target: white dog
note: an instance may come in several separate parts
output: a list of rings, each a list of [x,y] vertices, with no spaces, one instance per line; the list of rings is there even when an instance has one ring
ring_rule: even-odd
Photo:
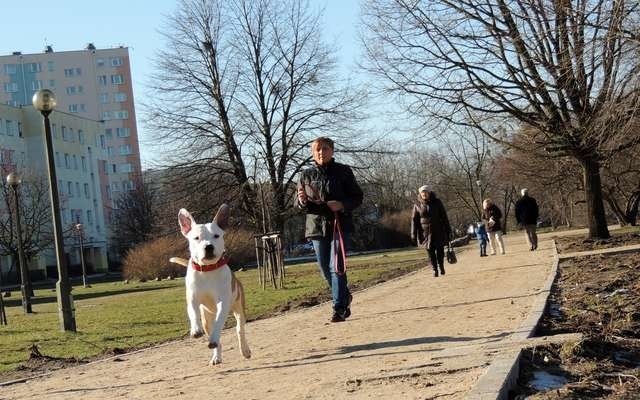
[[[236,279],[228,265],[224,252],[225,248],[223,235],[229,218],[229,206],[222,204],[212,222],[205,224],[197,224],[189,212],[185,209],[181,209],[178,215],[179,225],[182,233],[188,240],[190,253],[190,257],[188,261],[182,258],[171,258],[171,261],[187,267],[186,288],[187,311],[190,322],[190,335],[195,338],[207,333],[209,342],[209,348],[213,349],[213,354],[209,364],[214,365],[222,362],[222,347],[220,343],[220,337],[228,312],[232,311],[236,320],[236,330],[241,354],[246,358],[250,358],[251,353],[245,337],[245,305],[243,288],[240,282]]]

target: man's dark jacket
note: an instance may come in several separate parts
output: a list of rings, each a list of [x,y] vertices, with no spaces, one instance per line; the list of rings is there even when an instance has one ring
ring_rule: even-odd
[[[527,195],[523,195],[516,203],[515,208],[516,219],[518,224],[533,225],[537,224],[539,213],[538,205],[535,199]]]
[[[298,203],[298,207],[306,211],[305,238],[317,238],[322,237],[331,238],[333,234],[334,214],[325,202],[333,200],[341,201],[344,207],[343,211],[338,212],[339,220],[343,232],[353,232],[354,228],[352,217],[352,211],[362,204],[363,194],[350,167],[336,162],[333,158],[327,165],[321,166],[317,164],[303,171],[298,184],[298,188],[302,187],[310,199],[304,204]]]
[[[451,229],[445,208],[442,202],[436,197],[435,193],[430,192],[428,202],[421,199],[413,207],[411,223],[411,235],[413,242],[417,241],[429,250],[447,245],[451,238]]]
[[[501,224],[502,213],[498,207],[494,204],[491,204],[488,208],[483,210],[483,218],[486,222],[487,232],[496,232],[502,230],[502,222]],[[493,223],[489,222],[493,219]]]

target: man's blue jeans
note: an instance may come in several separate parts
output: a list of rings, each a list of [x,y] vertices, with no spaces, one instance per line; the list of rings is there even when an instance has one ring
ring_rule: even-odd
[[[336,257],[334,252],[339,249],[339,243],[331,238],[313,238],[312,241],[314,248],[318,265],[322,275],[326,280],[332,292],[334,310],[338,312],[342,313],[347,309],[350,293],[347,284],[346,270],[343,274],[337,274],[334,265]],[[344,266],[340,264],[340,271],[344,271]],[[345,234],[345,252],[346,248],[347,238]],[[342,257],[338,257],[338,261],[342,263]]]

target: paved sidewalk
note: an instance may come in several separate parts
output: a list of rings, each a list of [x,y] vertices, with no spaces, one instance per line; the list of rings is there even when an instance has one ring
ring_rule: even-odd
[[[509,338],[524,323],[537,295],[547,280],[553,264],[552,241],[545,238],[536,252],[529,252],[521,231],[504,236],[507,254],[480,258],[475,241],[458,255],[458,264],[448,267],[446,276],[433,278],[430,268],[355,294],[352,317],[345,323],[329,324],[330,308],[329,304],[247,324],[247,336],[254,355],[251,360],[240,359],[234,333],[229,329],[223,334],[224,364],[212,368],[207,365],[210,353],[204,340],[186,340],[92,364],[58,371],[46,377],[2,388],[0,399],[169,399],[173,398],[298,399],[464,399],[494,359],[505,351],[513,351],[513,343]]]

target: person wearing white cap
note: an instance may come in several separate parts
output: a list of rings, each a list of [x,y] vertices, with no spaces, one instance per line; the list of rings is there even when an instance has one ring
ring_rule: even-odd
[[[426,250],[434,272],[435,277],[445,274],[444,263],[444,246],[448,244],[451,239],[451,228],[444,205],[431,189],[428,185],[423,185],[418,190],[419,194],[418,201],[413,207],[411,223],[411,235],[412,241],[416,242],[418,246],[423,246]]]
[[[537,226],[537,222],[539,215],[539,209],[536,200],[528,194],[528,189],[524,188],[521,191],[521,198],[516,202],[515,211],[517,223],[525,229],[525,236],[531,252],[532,251],[536,250],[538,246],[538,241],[536,232]]]

